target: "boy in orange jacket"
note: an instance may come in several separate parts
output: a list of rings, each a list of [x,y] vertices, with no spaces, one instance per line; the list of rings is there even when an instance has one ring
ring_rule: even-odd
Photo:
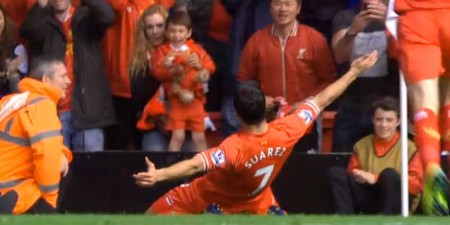
[[[172,131],[172,136],[169,146],[169,151],[180,151],[185,138],[185,130],[190,130],[192,133],[192,138],[196,146],[197,151],[205,150],[207,146],[204,131],[205,130],[204,121],[206,114],[204,109],[205,95],[205,88],[210,76],[215,70],[215,66],[213,61],[203,48],[190,39],[192,31],[191,20],[186,12],[178,11],[171,14],[166,21],[167,27],[167,36],[168,42],[155,50],[151,63],[154,76],[161,81],[166,92],[169,101],[167,129]]]

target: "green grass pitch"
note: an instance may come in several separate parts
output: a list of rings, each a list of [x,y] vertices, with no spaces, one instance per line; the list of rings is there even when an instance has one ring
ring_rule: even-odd
[[[282,217],[278,216],[248,216],[244,215],[234,216],[220,216],[210,215],[188,216],[154,216],[132,215],[68,215],[38,216],[27,215],[25,216],[0,216],[0,225],[446,225],[450,224],[450,217],[429,217],[415,216],[407,218],[403,218],[399,216],[394,216],[390,217],[384,216],[323,216],[301,215],[291,215]]]

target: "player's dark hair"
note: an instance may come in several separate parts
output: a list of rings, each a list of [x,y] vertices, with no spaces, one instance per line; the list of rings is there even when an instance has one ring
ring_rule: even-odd
[[[379,109],[381,109],[385,111],[394,111],[399,119],[400,115],[399,103],[398,100],[393,97],[387,96],[388,97],[383,97],[375,101],[372,106],[372,115],[374,115],[376,110]]]
[[[235,93],[234,100],[234,106],[236,110],[238,115],[243,121],[247,125],[255,125],[261,123],[265,118],[265,95],[259,87],[258,83],[254,81],[246,81],[239,83]]]

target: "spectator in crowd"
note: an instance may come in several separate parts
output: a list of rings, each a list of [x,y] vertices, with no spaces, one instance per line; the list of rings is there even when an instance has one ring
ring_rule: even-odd
[[[100,48],[100,42],[106,30],[114,22],[114,12],[105,0],[82,0],[80,7],[74,7],[69,0],[56,1],[52,0],[38,0],[29,13],[20,30],[21,34],[29,43],[32,58],[44,54],[53,56],[66,62],[68,74],[72,82],[68,89],[67,98],[63,99],[59,106],[61,120],[63,125],[64,144],[76,151],[98,151],[104,149],[104,137],[102,128],[111,125],[115,122],[111,95],[103,65],[103,58]]]
[[[17,28],[15,22],[11,19],[10,19],[2,5],[0,5],[0,97],[18,91],[17,85],[21,77],[23,77],[27,72],[27,54],[24,46],[18,43]]]
[[[136,133],[135,137],[135,146],[144,150],[153,148],[161,151],[167,149],[167,145],[161,147],[161,140],[164,140],[164,135],[152,124],[157,122],[157,120],[147,123],[144,108],[149,100],[157,93],[160,83],[151,73],[151,66],[150,61],[152,53],[155,48],[163,44],[165,40],[165,21],[168,15],[167,9],[159,4],[154,4],[143,11],[137,23],[134,38],[134,43],[129,66],[129,69],[133,110],[133,124],[136,124],[138,117],[143,118],[141,124],[137,128],[146,134]],[[152,147],[152,144],[156,144],[157,147]]]
[[[371,119],[371,105],[375,100],[381,96],[398,96],[398,68],[394,58],[389,59],[389,49],[394,46],[389,42],[384,23],[386,15],[386,7],[382,0],[364,0],[356,7],[341,11],[335,17],[333,23],[333,29],[332,48],[336,61],[342,71],[346,71],[352,61],[360,56],[377,49],[380,58],[374,66],[359,77],[346,91],[340,100],[337,111],[336,122],[334,128],[333,146],[333,151],[342,152],[351,152],[354,144],[360,139],[373,132],[373,125]]]
[[[0,4],[3,5],[7,14],[16,24],[20,26],[24,20],[27,15],[28,12],[34,4],[35,4],[36,0],[0,0]]]
[[[162,5],[154,4],[149,7],[143,12],[141,17],[137,23],[135,34],[134,47],[131,57],[130,64],[130,69],[132,98],[135,118],[140,118],[137,128],[144,133],[135,136],[136,140],[136,146],[140,146],[145,151],[166,151],[168,148],[170,137],[167,133],[165,127],[165,108],[158,110],[158,106],[154,107],[150,102],[160,102],[158,94],[158,90],[162,84],[151,74],[151,65],[150,63],[153,50],[165,42],[165,21],[168,15],[167,10]],[[148,103],[152,108],[143,109]],[[161,112],[154,116],[153,110]],[[185,145],[181,148],[186,151]],[[155,101],[149,100],[150,99],[155,99]]]
[[[169,151],[180,151],[185,138],[185,130],[190,130],[198,152],[207,149],[205,134],[205,127],[204,123],[206,115],[204,108],[205,98],[205,89],[211,73],[215,71],[215,64],[203,48],[190,39],[192,28],[190,17],[186,12],[179,11],[171,14],[167,20],[167,33],[168,43],[161,46],[156,49],[152,58],[152,71],[154,76],[161,81],[169,102],[167,112],[168,118],[167,125],[167,129],[171,131],[172,135],[169,147]]]
[[[223,136],[226,137],[234,133],[239,129],[241,124],[233,105],[233,99],[235,87],[237,82],[236,76],[241,59],[242,51],[246,43],[252,34],[272,23],[273,20],[270,14],[270,2],[273,0],[250,0],[246,1],[222,0],[222,2],[227,11],[232,17],[232,24],[229,39],[229,46],[227,51],[229,62],[228,69],[222,73],[227,73],[222,82],[223,88],[221,112],[222,119],[221,124],[221,131]]]
[[[301,23],[312,27],[314,28],[323,34],[327,40],[327,43],[330,43],[332,36],[332,22],[335,15],[340,11],[346,9],[348,4],[348,0],[302,0],[302,7],[299,20]]]
[[[6,96],[0,101],[1,108],[0,113],[0,126],[4,134],[0,140],[0,214],[47,213],[56,212],[57,202],[61,173],[65,176],[68,171],[68,164],[71,160],[73,154],[64,146],[61,131],[61,125],[57,113],[57,102],[64,97],[70,81],[63,61],[50,58],[35,58],[29,78],[24,78],[19,84],[20,93]]]
[[[207,98],[205,107],[207,112],[216,111],[220,111],[223,94],[225,90],[224,87],[224,78],[230,75],[229,65],[230,65],[229,35],[231,30],[232,20],[231,16],[225,8],[222,0],[199,0],[195,1],[189,1],[187,5],[187,9],[192,20],[193,28],[193,39],[201,44],[212,58],[216,64],[217,68],[208,85],[208,91],[206,95]]]
[[[205,174],[188,184],[184,184],[171,190],[152,204],[146,213],[163,214],[199,214],[207,212],[219,214],[236,214],[240,213],[255,214],[271,214],[282,215],[286,213],[280,208],[271,190],[271,185],[279,173],[284,164],[291,154],[295,143],[302,137],[321,111],[341,94],[350,83],[362,72],[374,64],[378,55],[374,52],[367,56],[364,56],[352,63],[352,69],[345,75],[312,98],[299,105],[295,113],[270,123],[265,120],[266,97],[255,81],[246,81],[239,84],[235,96],[234,103],[237,111],[243,122],[243,129],[224,140],[219,146],[198,154],[192,158],[177,163],[166,168],[156,169],[154,164],[146,158],[147,170],[133,175],[138,185],[145,187],[151,187],[159,182],[185,178],[199,174]]]
[[[415,137],[416,145],[422,157],[425,172],[423,198],[422,203],[424,212],[429,215],[450,215],[447,198],[449,194],[449,182],[441,167],[441,149],[446,150],[450,149],[450,57],[450,1],[446,0],[436,1],[414,1],[396,0],[395,5],[395,10],[398,14],[398,37],[399,61],[406,83],[412,106]],[[441,116],[442,126],[440,126],[439,115]]]
[[[324,37],[320,33],[309,27],[298,23],[296,18],[300,11],[301,5],[301,0],[272,0],[270,8],[274,23],[255,33],[248,41],[242,53],[241,62],[238,73],[238,78],[240,81],[249,80],[257,80],[260,84],[267,98],[268,105],[272,105],[274,98],[278,98],[285,99],[289,107],[286,107],[285,114],[291,113],[309,96],[317,94],[324,87],[332,82],[335,78],[335,70],[334,63],[331,52]],[[318,133],[316,128],[309,135],[305,136],[296,148],[301,151],[318,150]]]
[[[107,0],[112,7],[116,15],[116,21],[107,31],[103,40],[103,50],[105,62],[105,67],[109,83],[112,93],[116,119],[117,119],[117,124],[106,129],[106,136],[107,140],[106,145],[108,149],[118,149],[122,150],[129,149],[135,149],[133,138],[135,123],[135,117],[132,105],[129,70],[130,59],[133,49],[134,36],[137,22],[140,17],[142,12],[152,4],[161,4],[168,8],[172,7],[174,0]]]
[[[347,170],[339,167],[333,168],[330,171],[331,186],[333,191],[336,208],[338,213],[343,214],[368,213],[399,214],[401,207],[401,144],[401,140],[400,135],[397,129],[400,123],[399,107],[397,100],[391,97],[386,97],[374,102],[372,109],[372,120],[374,127],[374,134],[368,135],[357,142],[354,147],[354,152],[350,160]],[[422,179],[423,175],[423,170],[420,156],[417,151],[413,141],[408,141],[408,149],[409,167],[408,171],[409,193],[413,209],[418,205],[423,185]]]

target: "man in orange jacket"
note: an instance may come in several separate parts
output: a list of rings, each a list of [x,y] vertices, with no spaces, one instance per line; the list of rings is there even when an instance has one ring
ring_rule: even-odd
[[[22,80],[19,84],[20,93],[8,95],[1,99],[0,104],[0,214],[47,213],[55,213],[61,175],[65,176],[68,171],[68,164],[72,158],[71,152],[64,146],[60,123],[57,113],[57,102],[65,96],[66,89],[70,83],[64,63],[58,60],[43,58],[36,58],[29,77]]]

